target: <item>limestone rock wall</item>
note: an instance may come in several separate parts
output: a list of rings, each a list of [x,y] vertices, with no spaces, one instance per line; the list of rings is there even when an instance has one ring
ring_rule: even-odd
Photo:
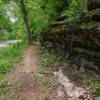
[[[99,73],[100,73],[100,8],[95,9],[89,11],[89,12],[84,15],[80,22],[77,22],[72,25],[67,25],[69,24],[65,23],[64,19],[68,17],[62,16],[61,16],[46,29],[41,33],[42,38],[41,43],[43,45],[48,48],[58,48],[62,53],[64,57],[68,62],[68,60],[75,64],[79,67],[80,69],[83,65],[85,69],[94,70]]]

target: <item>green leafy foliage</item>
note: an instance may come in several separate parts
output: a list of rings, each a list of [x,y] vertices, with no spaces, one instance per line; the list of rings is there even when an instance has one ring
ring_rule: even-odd
[[[49,68],[49,70],[41,68],[41,69],[38,70],[38,73],[41,74],[50,74],[48,73],[52,72]]]
[[[90,87],[94,88],[96,95],[100,96],[100,82],[95,80],[95,79],[90,76],[87,76],[85,73],[83,76],[82,74],[82,79],[83,77],[84,81],[86,84],[87,85],[92,86]]]
[[[100,97],[100,84],[96,84],[95,86],[96,92]]]
[[[38,40],[40,39],[40,35],[41,31],[47,27],[48,27],[48,26],[50,23],[51,19],[55,17],[56,15],[57,17],[58,12],[59,12],[63,9],[67,7],[67,2],[63,2],[67,0],[62,1],[60,0],[33,0],[35,1],[31,0],[27,0],[26,4],[27,10],[29,17],[30,21],[30,25],[32,34],[34,40]]]
[[[25,45],[26,44],[19,43],[18,44],[12,45],[2,48],[0,48],[0,74],[3,74],[9,72],[12,67],[14,63],[16,63],[21,55],[23,48]]]
[[[13,2],[14,1],[12,0],[12,2],[6,2],[6,3],[2,0],[0,0],[0,41],[5,41],[10,40],[21,39],[25,38],[26,39],[23,21],[20,11],[20,8],[17,3]]]
[[[45,86],[47,84],[47,80],[45,78],[41,77],[39,77],[40,85],[41,86]]]
[[[43,66],[48,66],[52,64],[56,61],[57,57],[52,55],[48,57],[43,60],[42,63]]]
[[[0,14],[0,29],[8,29],[6,30],[11,31],[11,24],[8,18],[5,18],[7,17],[3,14]]]
[[[54,77],[53,82],[52,80],[52,85],[58,87],[60,84],[58,77]]]
[[[74,22],[78,20],[81,14],[84,12],[87,1],[88,0],[70,0],[69,9],[68,9],[64,12],[68,17],[67,21],[69,24]]]
[[[0,88],[4,88],[6,85],[6,81],[4,80],[0,80]]]

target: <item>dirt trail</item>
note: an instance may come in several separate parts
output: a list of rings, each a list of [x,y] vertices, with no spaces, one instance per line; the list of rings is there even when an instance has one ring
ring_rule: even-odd
[[[37,51],[34,45],[33,46],[29,46],[27,50],[25,52],[23,59],[21,63],[21,67],[19,68],[17,68],[14,70],[9,74],[9,78],[8,81],[9,79],[9,84],[15,83],[16,82],[21,85],[21,89],[20,94],[21,95],[19,100],[43,100],[42,90],[40,86],[39,87],[39,83],[36,77],[37,73],[36,74],[38,67],[39,69],[41,65],[40,64],[40,59],[37,53]]]

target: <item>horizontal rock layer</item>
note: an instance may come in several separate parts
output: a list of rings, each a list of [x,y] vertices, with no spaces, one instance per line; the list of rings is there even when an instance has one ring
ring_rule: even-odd
[[[84,66],[85,69],[94,70],[99,73],[100,71],[100,10],[99,8],[94,10],[93,10],[84,15],[80,22],[77,22],[72,25],[67,25],[69,24],[65,23],[66,22],[61,20],[66,18],[64,17],[66,16],[62,17],[56,19],[58,19],[57,21],[52,23],[53,24],[46,29],[46,30],[41,33],[42,38],[41,43],[42,44],[46,47],[49,48],[57,48],[64,54],[64,58],[65,58],[75,64],[79,66],[79,69],[82,66]],[[61,18],[63,19],[60,19]]]

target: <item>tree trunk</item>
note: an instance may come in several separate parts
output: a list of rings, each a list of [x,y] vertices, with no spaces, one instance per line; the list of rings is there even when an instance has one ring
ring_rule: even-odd
[[[32,35],[30,29],[29,21],[28,21],[26,9],[24,0],[20,0],[20,5],[21,11],[23,15],[23,19],[26,29],[28,38],[29,44],[32,44]]]

